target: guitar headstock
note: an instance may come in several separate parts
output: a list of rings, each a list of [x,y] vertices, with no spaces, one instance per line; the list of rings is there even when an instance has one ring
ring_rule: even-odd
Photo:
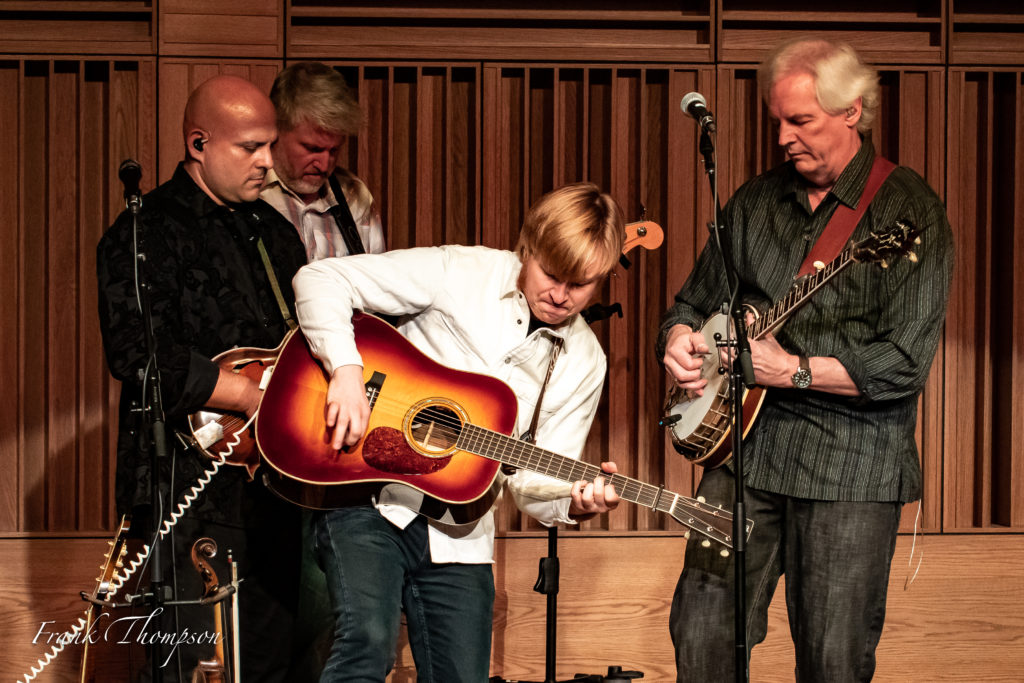
[[[100,567],[101,572],[96,581],[96,585],[91,595],[92,599],[105,600],[119,571],[124,565],[124,558],[128,551],[126,537],[127,532],[130,527],[130,519],[127,515],[122,517],[118,529],[115,533],[114,539],[108,542],[108,550]]]
[[[652,221],[640,221],[626,224],[625,227],[626,237],[622,252],[623,255],[627,253],[632,249],[639,246],[649,250],[656,249],[662,244],[664,236],[662,228],[656,223]]]
[[[728,549],[733,549],[733,515],[730,511],[709,504],[701,498],[694,499],[679,495],[669,513],[677,521],[706,537],[705,544],[710,546],[710,541],[715,541],[723,545]],[[754,523],[747,518],[744,525],[745,534],[748,539]],[[721,552],[728,554],[727,549]]]
[[[897,220],[893,225],[882,230],[871,233],[869,237],[851,246],[851,259],[862,263],[873,262],[880,263],[883,268],[887,268],[890,262],[905,255],[909,260],[916,262],[917,258],[912,249],[914,244],[920,244],[920,230],[908,221]]]

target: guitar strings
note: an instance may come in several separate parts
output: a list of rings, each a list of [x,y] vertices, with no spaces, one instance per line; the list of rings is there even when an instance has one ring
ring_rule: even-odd
[[[646,500],[647,507],[652,507],[657,496],[658,487],[647,484],[618,473],[606,473],[598,466],[545,450],[496,431],[486,430],[489,436],[498,437],[500,441],[508,440],[507,449],[499,449],[506,452],[521,448],[528,451],[533,455],[528,455],[527,462],[541,461],[545,455],[549,460],[554,460],[559,474],[565,466],[571,469],[573,476],[569,479],[592,481],[602,475],[609,484],[613,485],[620,496],[639,502]],[[465,424],[453,409],[443,404],[431,404],[415,413],[411,423],[432,423],[437,426],[441,436],[446,437],[451,445],[456,445],[458,438],[464,430]],[[381,403],[408,406],[407,402],[397,400],[378,394],[375,404]]]
[[[503,433],[463,421],[456,409],[439,401],[418,410],[410,420],[411,424],[434,424],[436,429],[431,433],[445,439],[450,446],[456,446],[467,425],[496,441],[489,450],[496,448],[499,456],[493,459],[515,465],[514,450],[525,450],[525,459],[519,460],[525,468],[566,481],[593,481],[600,476],[623,498],[662,512],[670,512],[677,504],[693,511],[713,514],[725,521],[731,520],[731,513],[721,509],[640,481],[619,473],[606,473],[598,466],[546,450]],[[383,391],[376,391],[372,407],[403,414],[411,410],[410,400],[403,398],[391,398]],[[554,464],[545,470],[538,467],[545,459]],[[572,476],[562,475],[563,468],[568,468]],[[478,453],[484,458],[488,453]]]

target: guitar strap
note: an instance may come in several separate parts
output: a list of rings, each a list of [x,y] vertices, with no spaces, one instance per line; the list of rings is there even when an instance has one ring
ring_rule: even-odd
[[[521,436],[521,440],[532,443],[534,440],[538,425],[541,406],[548,383],[552,374],[555,363],[564,343],[564,339],[560,337],[554,337],[552,341],[552,346],[550,359],[545,378],[540,390],[529,429]]]
[[[285,322],[290,330],[294,330],[298,326],[285,302],[273,267],[261,236],[257,240],[257,245],[261,258],[263,264],[268,276],[273,291]]]
[[[815,262],[828,263],[837,256],[850,238],[858,223],[879,189],[896,165],[880,156],[876,156],[861,196],[855,209],[841,203],[802,264],[796,276],[798,278],[815,272]]]
[[[362,254],[365,250],[346,199],[335,174],[328,175],[328,181],[337,203],[330,210],[345,243],[349,255]]]

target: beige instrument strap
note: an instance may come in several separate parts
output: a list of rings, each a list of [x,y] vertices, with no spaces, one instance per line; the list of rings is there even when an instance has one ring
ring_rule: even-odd
[[[289,330],[294,330],[297,326],[296,320],[294,320],[282,294],[276,275],[261,236],[257,241],[257,245],[260,255],[278,304],[285,322],[288,326]]]
[[[564,344],[564,339],[560,337],[555,337],[552,341],[552,346],[551,355],[546,375],[539,394],[529,429],[522,439],[529,442],[533,442],[537,429],[542,401],[556,361]]]

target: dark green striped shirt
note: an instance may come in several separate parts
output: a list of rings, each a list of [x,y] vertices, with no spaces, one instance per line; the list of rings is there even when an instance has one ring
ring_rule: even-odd
[[[856,501],[911,501],[921,496],[921,476],[914,436],[918,397],[926,381],[942,330],[953,264],[953,240],[943,202],[916,172],[900,166],[885,181],[853,234],[855,242],[902,219],[921,229],[921,243],[914,248],[917,263],[903,257],[885,269],[870,263],[853,263],[817,291],[776,334],[781,345],[791,353],[838,358],[862,394],[854,399],[812,390],[768,389],[757,421],[743,444],[749,487],[808,499]],[[728,236],[744,299],[763,307],[784,297],[803,260],[840,203],[856,207],[876,153],[866,140],[815,212],[811,211],[804,182],[789,162],[744,184],[725,206]],[[728,298],[720,257],[711,239],[663,320],[656,353],[663,358],[666,331],[677,322],[696,328]]]

